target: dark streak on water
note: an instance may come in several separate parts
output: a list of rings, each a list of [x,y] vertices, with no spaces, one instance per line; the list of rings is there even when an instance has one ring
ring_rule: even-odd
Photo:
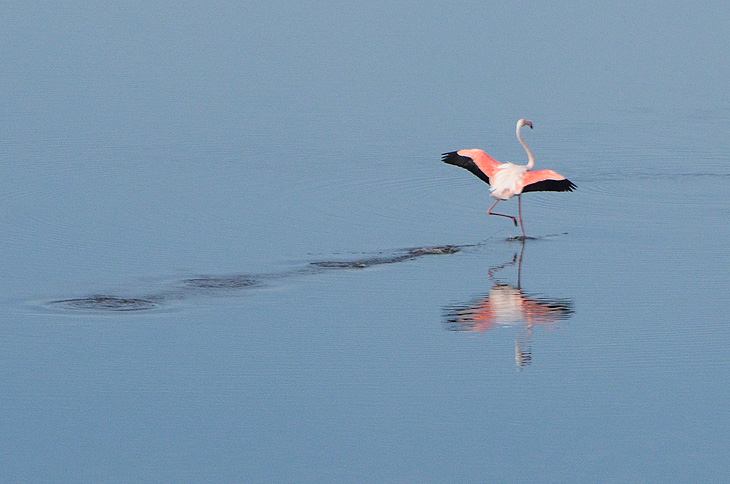
[[[427,247],[407,249],[404,254],[395,255],[384,257],[376,257],[351,261],[324,261],[310,263],[314,266],[324,268],[365,268],[381,264],[389,264],[401,262],[413,259],[427,255],[435,255],[452,254],[460,251],[463,246],[447,245],[438,247]]]
[[[193,288],[217,290],[226,289],[237,289],[250,287],[259,285],[260,281],[250,276],[244,275],[237,275],[230,277],[200,277],[187,279],[182,282],[187,286]]]
[[[139,298],[108,295],[94,295],[87,297],[57,300],[47,303],[54,308],[71,311],[106,312],[139,311],[157,309],[164,300],[171,299],[177,300],[191,295],[203,293],[210,295],[224,291],[239,290],[258,287],[271,280],[324,272],[329,269],[362,269],[383,264],[392,264],[411,260],[428,255],[441,255],[457,253],[463,248],[474,246],[479,244],[469,244],[467,245],[452,245],[411,248],[397,251],[393,254],[348,261],[340,261],[332,260],[313,262],[303,268],[277,273],[255,275],[241,274],[223,277],[219,276],[202,276],[183,280],[181,289],[176,292],[171,292]]]

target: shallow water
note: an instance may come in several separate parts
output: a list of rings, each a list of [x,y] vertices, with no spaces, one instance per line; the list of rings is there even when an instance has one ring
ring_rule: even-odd
[[[6,57],[0,75],[0,242],[0,385],[0,467],[7,482],[725,482],[730,473],[727,461],[730,337],[728,326],[730,179],[730,108],[722,82],[730,73],[727,15],[681,5],[560,11],[540,6],[462,7],[372,5],[360,7],[251,4],[182,9],[158,3],[128,9],[87,6],[1,7]],[[530,117],[536,128],[524,133],[540,168],[554,168],[579,186],[574,193],[529,193],[522,198],[528,241],[509,220],[487,216],[489,188],[465,170],[440,163],[441,152],[480,147],[502,161],[524,162],[513,129],[518,117]],[[516,213],[515,200],[499,204],[506,213]]]

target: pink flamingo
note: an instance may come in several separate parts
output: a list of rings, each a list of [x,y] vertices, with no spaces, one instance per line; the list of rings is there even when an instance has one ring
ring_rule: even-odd
[[[491,196],[496,200],[488,210],[488,214],[510,218],[517,227],[517,220],[514,216],[498,213],[492,211],[499,201],[507,200],[516,195],[518,199],[518,205],[519,223],[522,230],[522,241],[527,238],[525,232],[521,212],[521,193],[533,191],[573,191],[577,186],[563,176],[551,170],[545,170],[531,171],[535,163],[533,154],[522,138],[520,131],[523,126],[533,127],[532,122],[525,119],[519,119],[516,126],[516,135],[528,155],[528,165],[517,165],[510,163],[500,163],[479,149],[466,149],[442,154],[442,161],[449,164],[465,168],[491,186]]]

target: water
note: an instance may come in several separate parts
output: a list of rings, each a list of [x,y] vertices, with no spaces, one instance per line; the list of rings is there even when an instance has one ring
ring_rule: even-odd
[[[727,6],[505,6],[370,3],[366,6],[268,4],[188,6],[149,2],[138,5],[6,5],[1,8],[3,63],[0,73],[0,310],[0,480],[12,482],[727,482],[729,333],[727,329],[730,198],[727,194],[730,110],[723,81],[730,73]],[[507,240],[519,233],[509,220],[487,216],[488,187],[467,171],[440,163],[441,152],[480,147],[501,161],[526,161],[513,130],[518,117],[531,118],[536,128],[524,133],[540,168],[554,168],[579,186],[574,193],[528,193],[522,202],[528,241]],[[506,213],[516,213],[515,200],[499,205]]]

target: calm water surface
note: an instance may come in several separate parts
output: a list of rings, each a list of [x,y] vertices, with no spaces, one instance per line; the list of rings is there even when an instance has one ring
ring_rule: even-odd
[[[294,3],[187,7],[160,2],[135,6],[1,6],[4,60],[0,73],[0,357],[0,481],[19,482],[728,482],[729,379],[730,181],[730,108],[724,81],[730,75],[728,7],[628,6],[587,7],[391,5],[305,7]],[[480,147],[502,161],[525,162],[513,128],[519,116],[533,120],[536,129],[524,133],[541,167],[555,169],[579,185],[575,193],[529,193],[522,200],[528,241],[508,240],[519,233],[509,220],[487,216],[489,188],[468,172],[439,162],[442,151]],[[515,200],[502,208],[515,214]]]

